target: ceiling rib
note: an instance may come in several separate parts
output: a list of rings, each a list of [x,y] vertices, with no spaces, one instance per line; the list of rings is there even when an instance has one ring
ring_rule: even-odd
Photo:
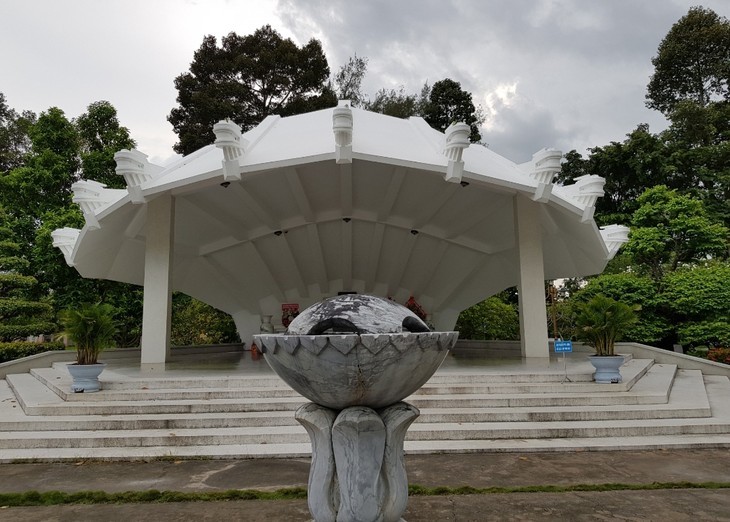
[[[406,169],[402,167],[398,167],[393,170],[389,185],[381,202],[377,215],[377,220],[380,222],[385,222],[391,213],[395,202],[400,191],[406,173]]]
[[[297,169],[292,167],[285,170],[285,176],[293,197],[294,197],[300,212],[307,223],[312,223],[315,221],[313,212],[308,198],[299,176]]]
[[[352,267],[353,261],[352,257],[353,239],[352,229],[353,225],[352,220],[343,220],[341,225],[342,231],[341,238],[342,236],[342,269],[343,291],[352,291]]]
[[[309,296],[307,285],[306,285],[299,266],[295,257],[292,251],[291,246],[287,238],[287,234],[283,234],[279,237],[283,252],[282,256],[290,267],[291,274],[295,277],[298,291],[300,296],[305,298]]]
[[[404,275],[409,264],[409,260],[416,243],[419,234],[409,233],[405,241],[403,241],[399,250],[391,277],[388,283],[388,291],[389,295],[395,295],[401,287],[401,283]]]
[[[375,226],[369,250],[369,256],[367,264],[367,270],[365,280],[365,288],[366,292],[374,292],[375,280],[377,275],[377,271],[384,238],[385,225],[381,223],[376,223]]]
[[[268,287],[274,289],[274,295],[277,300],[281,302],[286,302],[284,291],[279,284],[277,279],[269,267],[269,265],[264,259],[260,251],[253,241],[247,243],[250,247],[250,254],[255,261],[259,264],[259,268],[258,272],[264,275],[269,281]]]
[[[240,200],[242,204],[249,208],[259,220],[267,226],[272,231],[278,230],[280,227],[278,221],[258,203],[258,202],[246,189],[241,182],[230,184],[228,191],[231,190],[236,198]]]
[[[321,294],[327,294],[329,291],[329,281],[326,269],[326,265],[320,239],[317,224],[307,224],[306,226],[311,254],[314,258],[314,265],[316,268],[318,282]]]

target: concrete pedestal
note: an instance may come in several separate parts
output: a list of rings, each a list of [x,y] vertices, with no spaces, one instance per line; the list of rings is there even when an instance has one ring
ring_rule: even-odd
[[[308,431],[312,444],[312,459],[308,487],[308,499],[310,511],[316,522],[398,522],[406,508],[408,497],[408,485],[403,456],[403,443],[408,428],[420,413],[417,408],[403,401],[376,411],[364,406],[350,407],[340,411],[329,409],[314,403],[309,403],[299,408],[294,416]]]

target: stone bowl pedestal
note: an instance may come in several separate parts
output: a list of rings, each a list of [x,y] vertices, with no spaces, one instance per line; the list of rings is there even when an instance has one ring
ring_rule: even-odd
[[[296,391],[312,401],[297,410],[295,417],[307,430],[313,446],[308,489],[309,510],[317,522],[398,522],[407,506],[408,486],[403,457],[403,442],[409,427],[419,414],[418,409],[402,401],[418,389],[433,375],[457,340],[458,332],[432,332],[406,308],[379,298],[347,295],[325,301],[307,309],[291,323],[289,332],[307,332],[296,335],[256,335],[254,339],[271,368]],[[349,332],[316,333],[324,325]],[[403,332],[406,327],[420,331]]]

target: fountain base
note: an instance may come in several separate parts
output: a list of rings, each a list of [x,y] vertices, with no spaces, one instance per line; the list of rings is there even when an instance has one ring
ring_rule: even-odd
[[[403,444],[407,430],[420,413],[417,408],[404,402],[400,402],[378,410],[362,406],[354,406],[338,411],[313,403],[308,403],[297,410],[295,417],[307,429],[312,445],[312,462],[309,475],[308,492],[309,509],[316,522],[398,522],[406,508],[408,497],[408,485],[403,456]]]

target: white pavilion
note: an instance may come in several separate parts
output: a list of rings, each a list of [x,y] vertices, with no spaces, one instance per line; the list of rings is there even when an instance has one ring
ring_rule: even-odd
[[[628,237],[628,228],[615,225],[599,228],[593,218],[596,200],[603,195],[603,178],[589,174],[564,187],[552,182],[560,168],[561,152],[543,148],[528,163],[516,164],[480,145],[468,143],[469,126],[458,122],[441,134],[420,118],[401,119],[357,109],[344,100],[335,108],[289,117],[270,116],[246,134],[233,122],[223,121],[214,126],[216,141],[164,168],[150,163],[139,150],[117,152],[117,173],[125,177],[127,190],[110,189],[92,180],[81,180],[71,187],[86,219],[83,229],[62,228],[53,232],[54,244],[83,277],[114,280],[145,286],[141,362],[143,370],[163,369],[170,352],[170,308],[172,290],[181,291],[232,315],[243,341],[250,343],[264,316],[280,316],[282,303],[298,303],[301,309],[340,292],[367,293],[392,298],[402,304],[413,295],[438,330],[452,330],[461,311],[510,286],[518,286],[522,355],[537,358],[549,356],[544,289],[545,280],[599,274]]]

